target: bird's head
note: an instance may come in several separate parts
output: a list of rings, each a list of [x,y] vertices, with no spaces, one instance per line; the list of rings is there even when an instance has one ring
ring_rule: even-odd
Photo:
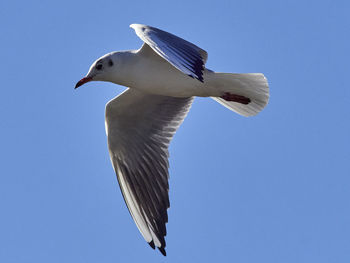
[[[86,76],[76,83],[75,89],[90,81],[109,81],[111,76],[116,69],[116,58],[115,53],[111,53],[106,55],[105,55],[96,60],[91,66]]]

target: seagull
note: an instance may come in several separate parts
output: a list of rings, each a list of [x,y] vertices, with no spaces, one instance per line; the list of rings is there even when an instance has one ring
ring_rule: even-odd
[[[105,111],[105,122],[109,153],[119,184],[123,197],[132,217],[143,237],[154,250],[156,246],[162,254],[166,256],[165,246],[166,224],[168,220],[167,210],[170,206],[168,193],[169,189],[168,179],[169,175],[168,147],[173,136],[185,118],[195,97],[210,97],[227,108],[245,117],[256,115],[267,105],[269,98],[268,81],[262,73],[218,73],[204,67],[208,57],[207,51],[179,37],[154,27],[140,24],[131,24],[137,35],[144,42],[140,49],[136,50],[112,52],[105,55],[95,61],[91,66],[86,76],[76,83],[75,89],[90,81],[105,81],[128,87],[125,91],[107,103]]]

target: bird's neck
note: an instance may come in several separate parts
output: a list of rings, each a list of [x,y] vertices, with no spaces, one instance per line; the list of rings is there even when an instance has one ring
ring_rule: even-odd
[[[109,81],[116,84],[121,85],[128,87],[132,87],[134,83],[132,82],[135,78],[135,74],[134,70],[135,66],[139,63],[138,60],[137,51],[135,50],[131,50],[129,51],[125,51],[119,52],[116,55],[115,62],[116,60],[115,66],[116,64],[115,69],[111,74],[109,77]]]

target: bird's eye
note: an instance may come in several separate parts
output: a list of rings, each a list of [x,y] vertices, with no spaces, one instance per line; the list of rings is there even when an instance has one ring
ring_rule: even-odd
[[[96,68],[97,70],[101,70],[102,68],[102,64],[98,64],[97,66],[96,64]]]
[[[113,62],[114,61],[110,60],[109,59],[108,64],[110,67],[113,66]]]

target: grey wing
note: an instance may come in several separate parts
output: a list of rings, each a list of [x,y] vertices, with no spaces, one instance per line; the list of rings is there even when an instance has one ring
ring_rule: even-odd
[[[179,70],[184,73],[203,82],[203,75],[204,65],[207,59],[207,52],[195,45],[185,40],[174,35],[156,28],[144,25],[138,24],[133,24],[129,26],[134,29],[137,35],[159,55],[165,59],[171,64]]]
[[[148,94],[135,90],[129,89],[109,102],[106,106],[106,128],[110,157],[115,170],[122,193],[131,215],[144,238],[153,248],[157,247],[165,256],[165,246],[166,224],[168,220],[167,209],[170,205],[168,194],[169,187],[168,182],[168,146],[173,136],[189,111],[193,98],[178,98]]]

